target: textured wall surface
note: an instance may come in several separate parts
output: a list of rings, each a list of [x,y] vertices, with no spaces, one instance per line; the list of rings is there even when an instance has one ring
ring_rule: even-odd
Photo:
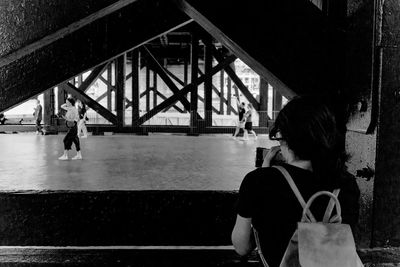
[[[0,193],[0,225],[1,245],[43,245],[60,246],[75,245],[79,246],[102,245],[231,245],[230,236],[235,220],[235,214],[234,207],[237,196],[236,192],[204,191],[126,191],[92,192],[88,191],[76,192],[34,192]]]
[[[50,0],[46,1],[40,0],[10,0],[10,1],[0,1],[0,56],[2,56],[16,50],[53,32],[89,15],[94,12],[99,10],[117,1],[118,0]]]
[[[152,38],[169,30],[188,20],[188,18],[174,7],[163,2],[146,0],[137,2],[98,20],[74,32],[16,60],[9,64],[0,67],[0,111],[11,107],[37,94],[101,63],[144,43]]]

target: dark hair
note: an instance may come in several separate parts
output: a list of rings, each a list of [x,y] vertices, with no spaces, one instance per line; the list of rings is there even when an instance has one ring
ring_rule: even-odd
[[[68,96],[67,101],[69,101],[73,107],[75,104],[75,99],[71,97],[69,97]]]
[[[344,135],[338,129],[334,115],[327,107],[316,99],[308,97],[296,97],[287,104],[279,113],[274,125],[270,131],[270,138],[273,138],[279,131],[283,139],[298,158],[302,160],[310,160],[314,172],[319,177],[329,180],[330,185],[336,186],[345,169],[345,162],[347,158],[345,151]]]

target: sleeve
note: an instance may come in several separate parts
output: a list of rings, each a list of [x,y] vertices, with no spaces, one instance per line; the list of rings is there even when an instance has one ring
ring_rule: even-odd
[[[245,218],[252,218],[254,213],[254,208],[255,204],[254,199],[255,189],[254,182],[256,177],[254,176],[254,172],[250,172],[252,173],[247,174],[243,180],[240,187],[239,192],[239,198],[236,207],[238,216],[239,215]]]

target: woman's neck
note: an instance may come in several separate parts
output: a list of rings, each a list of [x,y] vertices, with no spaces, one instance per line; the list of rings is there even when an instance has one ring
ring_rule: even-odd
[[[294,166],[299,167],[299,168],[312,171],[313,170],[312,167],[311,161],[307,160],[293,160],[289,162],[287,162],[287,163]]]

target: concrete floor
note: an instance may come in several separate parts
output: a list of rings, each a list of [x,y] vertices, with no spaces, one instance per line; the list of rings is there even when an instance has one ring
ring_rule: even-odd
[[[2,134],[0,138],[0,191],[37,190],[89,190],[93,191],[114,190],[237,190],[245,174],[254,168],[255,150],[257,146],[270,147],[272,143],[266,136],[262,136],[256,141],[236,141],[227,135],[204,136],[194,137],[182,135],[173,135],[157,134],[146,136],[122,135],[100,136],[91,136],[87,139],[82,139],[82,152],[84,159],[80,161],[59,161],[58,157],[62,154],[63,148],[62,141],[64,134],[52,136],[38,136],[31,134]],[[75,155],[74,146],[69,157]]]

